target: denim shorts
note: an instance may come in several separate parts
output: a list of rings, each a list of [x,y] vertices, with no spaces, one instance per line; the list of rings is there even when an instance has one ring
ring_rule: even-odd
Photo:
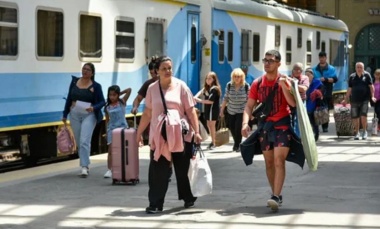
[[[361,103],[351,103],[351,118],[360,118],[358,117],[362,116],[366,117],[368,112],[368,105],[369,101],[365,101]]]

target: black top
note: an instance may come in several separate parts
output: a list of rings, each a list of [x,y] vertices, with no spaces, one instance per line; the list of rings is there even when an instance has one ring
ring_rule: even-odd
[[[348,84],[351,89],[351,102],[356,103],[361,103],[365,101],[369,101],[371,97],[371,95],[369,85],[373,85],[372,80],[371,75],[366,72],[365,71],[361,77],[359,77],[356,73],[352,73],[350,76]]]
[[[72,89],[70,95],[72,101],[80,101],[87,102],[91,103],[93,100],[93,93],[90,89],[94,86],[92,85],[91,85],[87,88],[83,89],[79,88],[76,84]]]
[[[149,85],[153,83],[158,80],[158,77],[154,77],[150,79],[144,82],[144,83],[141,87],[138,92],[138,95],[141,95],[144,99],[146,96]]]
[[[212,111],[219,113],[219,106],[220,94],[219,96],[218,91],[216,87],[217,86],[212,86],[209,91],[204,91],[203,94],[205,98],[205,100],[213,101],[215,103],[211,104],[205,104],[205,109],[210,109]]]

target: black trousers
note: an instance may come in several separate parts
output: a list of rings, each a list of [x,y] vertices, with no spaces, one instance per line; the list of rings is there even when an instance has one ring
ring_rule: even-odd
[[[323,99],[325,104],[328,106],[329,110],[334,109],[333,102],[333,101],[332,97],[324,97],[324,99]],[[321,125],[323,129],[328,129],[329,123],[329,122],[326,123]]]
[[[239,147],[240,144],[242,140],[242,136],[241,132],[242,126],[242,118],[243,114],[241,113],[240,113],[233,115],[229,114],[228,121],[229,121],[228,126],[229,129],[234,140],[234,147]]]
[[[380,101],[376,101],[375,105],[374,106],[374,111],[376,115],[376,116],[380,121],[380,105]],[[379,120],[378,124],[380,124],[380,122]]]
[[[168,189],[169,179],[170,162],[165,157],[161,156],[157,162],[153,158],[154,151],[150,151],[149,179],[149,189],[148,196],[151,207],[163,207],[165,196]],[[193,143],[189,143],[185,142],[185,148],[184,152],[180,152],[172,153],[172,159],[175,171],[177,183],[178,196],[179,200],[183,200],[186,202],[194,202],[196,199],[192,194],[190,187],[188,176],[188,171],[193,150]]]

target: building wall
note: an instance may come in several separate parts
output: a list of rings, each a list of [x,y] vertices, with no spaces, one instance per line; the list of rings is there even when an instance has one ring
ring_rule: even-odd
[[[380,23],[380,15],[370,15],[369,9],[380,9],[380,0],[317,0],[316,5],[316,11],[322,14],[332,15],[340,19],[346,23],[349,29],[350,33],[349,40],[352,47],[349,51],[350,55],[350,59],[352,63],[350,71],[353,71],[353,64],[355,53],[355,40],[357,35],[360,31],[362,29],[368,25],[375,23]]]

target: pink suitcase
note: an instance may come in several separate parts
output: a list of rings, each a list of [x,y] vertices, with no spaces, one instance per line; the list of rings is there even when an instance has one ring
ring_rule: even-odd
[[[135,184],[139,183],[139,155],[138,146],[136,142],[136,128],[117,128],[112,131],[112,141],[111,145],[112,159],[112,184]]]

